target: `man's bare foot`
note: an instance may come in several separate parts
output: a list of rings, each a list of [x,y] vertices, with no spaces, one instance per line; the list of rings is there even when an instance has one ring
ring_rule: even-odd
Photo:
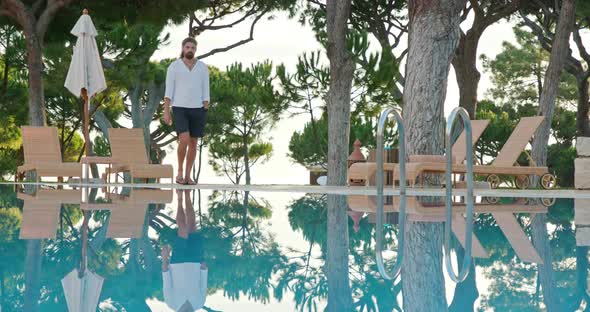
[[[183,184],[188,185],[196,185],[196,183],[189,177],[185,177],[184,181],[185,183]]]

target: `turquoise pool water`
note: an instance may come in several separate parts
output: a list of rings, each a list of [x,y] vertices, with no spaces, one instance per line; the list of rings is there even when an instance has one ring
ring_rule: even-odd
[[[169,245],[180,254],[177,241],[179,207],[187,220],[194,214],[196,230],[202,237],[203,260],[208,266],[205,301],[201,311],[323,311],[327,303],[326,245],[327,241],[326,195],[283,192],[191,190],[183,191],[127,188],[90,190],[88,200],[81,202],[83,191],[50,187],[29,187],[16,193],[12,185],[0,186],[0,299],[1,311],[68,311],[68,298],[77,297],[91,306],[94,294],[98,311],[174,311],[167,306],[162,269],[162,247]],[[586,307],[588,259],[588,247],[576,246],[584,242],[582,218],[581,205],[574,207],[574,199],[557,199],[554,206],[547,208],[531,200],[505,198],[492,207],[485,202],[476,205],[475,235],[487,257],[475,258],[475,276],[458,287],[445,276],[446,298],[451,310],[462,311],[464,306],[474,306],[477,311],[541,311],[545,309],[542,292],[538,286],[538,265],[525,260],[535,259],[535,253],[521,246],[523,236],[530,240],[532,216],[545,212],[556,279],[555,290],[559,295],[564,312]],[[379,275],[375,261],[375,215],[371,209],[371,198],[350,195],[348,216],[350,294],[358,311],[403,311],[401,283],[412,283],[401,277],[394,281],[386,281]],[[87,263],[86,273],[92,272],[103,281],[99,290],[87,277],[86,293],[72,293],[72,286],[64,287],[62,280],[82,263]],[[412,221],[441,223],[440,204],[412,206]],[[397,213],[392,212],[387,215],[386,240],[389,249],[395,250]],[[505,224],[498,225],[499,215],[490,214],[494,211],[513,216],[522,231],[511,232]],[[194,289],[175,289],[178,297],[199,291],[196,284]],[[88,219],[88,237],[84,245],[84,211]],[[395,252],[387,252],[386,265],[392,265]],[[395,197],[385,201],[395,210]],[[82,256],[85,244],[86,256]]]

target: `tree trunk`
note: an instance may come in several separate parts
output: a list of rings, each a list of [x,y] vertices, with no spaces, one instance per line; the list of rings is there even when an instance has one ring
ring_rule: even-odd
[[[39,310],[39,306],[38,304],[40,297],[40,280],[42,256],[42,240],[28,240],[26,244],[25,275],[24,311],[25,312],[34,312]]]
[[[327,99],[329,136],[328,155],[328,185],[346,185],[348,148],[350,131],[350,96],[355,65],[347,48],[346,40],[347,32],[347,23],[350,12],[351,0],[327,0],[327,25],[328,41],[327,50],[330,63],[330,87]],[[328,281],[328,304],[327,311],[351,311],[353,306],[351,291],[349,283],[348,258],[349,239],[348,230],[347,202],[345,196],[328,195],[327,252],[326,274]]]
[[[29,83],[29,97],[28,101],[29,111],[29,121],[31,126],[45,126],[46,122],[44,92],[42,73],[43,71],[42,48],[41,43],[36,33],[34,23],[28,27],[25,27],[24,32],[26,40]]]
[[[476,66],[477,56],[477,49],[479,40],[482,34],[482,31],[476,30],[471,30],[465,35],[461,35],[458,47],[455,52],[452,63],[455,70],[457,83],[458,83],[460,96],[459,102],[459,106],[467,110],[471,119],[475,119],[477,100],[478,87],[481,75]]]
[[[534,138],[532,146],[532,156],[537,166],[542,166],[546,165],[547,159],[547,149],[550,133],[551,123],[555,108],[555,104],[561,75],[568,54],[570,34],[573,28],[575,13],[575,0],[563,0],[553,43],[548,67],[545,76],[540,99],[539,115],[544,116],[544,120],[537,131]],[[532,227],[532,231],[533,241],[544,263],[538,265],[539,274],[544,301],[548,311],[557,311],[560,307],[552,264],[551,251],[546,226],[547,219],[546,214],[538,214],[533,218]]]
[[[588,78],[584,76],[578,80],[578,95],[577,118],[577,136],[590,137],[590,124],[589,115],[590,101],[588,91],[589,93],[589,87]]]
[[[414,0],[409,3],[410,22],[409,29],[409,48],[406,69],[406,82],[404,90],[404,118],[407,129],[406,147],[408,155],[425,154],[443,154],[444,115],[443,114],[450,64],[459,40],[460,30],[460,18],[459,14],[466,0]],[[405,260],[402,266],[403,300],[405,311],[447,311],[447,306],[442,268],[442,259],[443,225],[438,223],[408,222],[406,229]]]

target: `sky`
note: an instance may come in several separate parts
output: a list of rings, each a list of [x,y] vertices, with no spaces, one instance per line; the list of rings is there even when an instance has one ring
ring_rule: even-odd
[[[313,31],[308,27],[303,26],[296,20],[289,19],[285,14],[278,14],[273,20],[261,20],[254,33],[254,41],[226,52],[214,55],[203,60],[207,64],[223,69],[234,62],[249,64],[270,60],[276,65],[284,63],[288,70],[294,68],[298,57],[304,52],[309,52],[322,49],[315,39]],[[256,166],[253,170],[252,184],[309,184],[309,174],[305,168],[292,162],[287,156],[289,139],[294,131],[300,131],[308,120],[307,116],[283,118],[269,134],[272,139],[274,149],[272,158],[268,163]],[[284,227],[289,228],[285,206],[298,195],[278,193],[268,193],[262,196],[271,202],[275,208],[271,222],[278,243],[283,246],[288,241],[287,247],[301,238],[293,239],[291,231],[275,231]],[[233,29],[203,33],[197,39],[199,43],[197,55],[204,53],[212,49],[222,47],[247,37],[250,24],[243,24]],[[514,41],[511,24],[502,22],[488,28],[481,39],[478,53],[493,57],[501,51],[503,41]],[[169,44],[161,47],[153,56],[154,60],[176,57],[179,53],[181,42],[187,34],[188,24],[170,26],[165,31],[170,33]],[[459,104],[459,94],[454,72],[451,66],[445,108],[446,115]],[[232,310],[238,308],[248,311],[248,300],[232,303],[216,294],[206,299],[218,308],[225,310]],[[209,165],[205,165],[201,177],[200,183],[230,183],[226,178],[216,176]],[[490,85],[490,76],[483,72],[481,63],[478,59],[478,67],[482,73],[479,91],[479,98],[483,98]],[[169,311],[162,302],[147,301],[154,311]],[[176,156],[173,152],[176,148],[173,143],[165,161],[176,166]],[[478,282],[482,295],[489,284],[478,271]],[[281,308],[281,303],[271,301],[264,311],[276,311]],[[449,300],[452,296],[453,283],[447,280],[447,289]],[[203,163],[207,164],[207,154],[205,150]],[[291,298],[286,298],[288,303]]]

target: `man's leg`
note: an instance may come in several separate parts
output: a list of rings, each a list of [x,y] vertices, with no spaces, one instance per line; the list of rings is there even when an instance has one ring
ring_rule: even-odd
[[[196,157],[197,152],[198,138],[189,137],[189,141],[188,146],[188,151],[186,157],[185,176],[185,181],[191,181],[191,174],[192,170]]]
[[[182,180],[183,174],[183,168],[184,162],[191,139],[189,133],[190,132],[184,132],[179,135],[179,140],[177,152],[178,162],[178,170],[177,177],[180,177]]]
[[[187,227],[187,222],[183,206],[183,196],[184,192],[181,190],[177,190],[178,203],[177,204],[177,211],[176,220],[178,228],[178,235],[179,237],[187,239],[189,234],[189,230]]]
[[[185,190],[185,207],[186,211],[185,213],[186,221],[186,225],[189,234],[197,231],[196,222],[196,214],[192,202],[190,194],[190,190]]]

